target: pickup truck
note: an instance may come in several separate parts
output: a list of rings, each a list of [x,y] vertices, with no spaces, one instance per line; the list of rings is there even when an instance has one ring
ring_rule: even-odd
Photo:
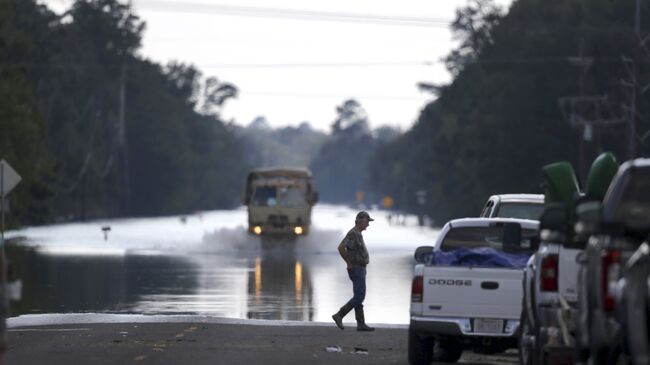
[[[553,163],[543,168],[546,207],[540,219],[540,242],[538,250],[530,259],[525,268],[523,283],[524,291],[519,348],[520,364],[573,363],[576,359],[574,349],[578,316],[578,265],[576,261],[582,254],[589,236],[583,232],[576,232],[576,216],[589,215],[594,202],[601,201],[617,168],[613,155],[605,153],[597,158],[590,169],[584,194],[580,191],[572,166],[566,162]]]
[[[650,357],[650,288],[648,284],[650,280],[650,246],[647,239],[637,250],[625,264],[625,273],[622,279],[618,280],[617,284],[624,282],[622,289],[617,298],[617,305],[623,325],[623,336],[625,340],[628,358],[634,364],[648,364]],[[650,232],[650,221],[647,230]]]
[[[650,185],[650,159],[636,159],[623,164],[612,181],[602,203],[595,202],[593,210],[596,214],[585,215],[587,219],[579,219],[580,227],[587,227],[591,235],[587,246],[580,260],[580,273],[578,280],[580,314],[578,324],[578,340],[576,346],[582,362],[594,364],[618,363],[619,357],[631,359],[634,364],[648,363],[649,347],[647,332],[647,297],[648,261],[647,242],[650,231],[650,195],[647,190]]]
[[[501,352],[512,347],[516,347],[522,296],[522,268],[535,248],[538,235],[538,221],[507,218],[466,218],[449,221],[442,229],[434,245],[419,247],[415,253],[416,264],[412,284],[408,346],[409,364],[428,364],[433,361],[456,362],[465,349],[471,348],[478,352],[489,353]]]
[[[490,196],[481,211],[480,217],[502,217],[528,219],[538,220],[541,215],[544,208],[544,194],[499,194]]]

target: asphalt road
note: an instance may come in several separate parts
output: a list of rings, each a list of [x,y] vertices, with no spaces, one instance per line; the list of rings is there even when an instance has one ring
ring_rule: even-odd
[[[5,364],[147,364],[262,364],[266,365],[285,364],[407,364],[407,328],[378,328],[374,333],[364,333],[349,329],[342,331],[332,326],[322,325],[260,325],[192,322],[188,323],[98,323],[15,327],[9,329],[9,347],[5,357]],[[511,352],[495,356],[476,355],[468,351],[459,362],[473,364],[513,364],[517,362],[516,352]]]

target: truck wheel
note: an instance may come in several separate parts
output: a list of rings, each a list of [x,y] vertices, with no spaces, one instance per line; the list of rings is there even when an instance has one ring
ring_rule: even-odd
[[[434,361],[439,362],[453,363],[458,361],[462,354],[463,350],[463,346],[457,341],[453,339],[444,339],[436,343],[434,347],[434,351],[433,356]]]
[[[519,364],[526,365],[534,364],[539,357],[539,351],[537,337],[539,331],[531,325],[525,312],[525,306],[521,313],[519,334],[518,342]]]
[[[433,360],[433,354],[434,340],[433,336],[420,336],[413,331],[409,329],[408,346],[408,362],[412,365],[429,365]]]

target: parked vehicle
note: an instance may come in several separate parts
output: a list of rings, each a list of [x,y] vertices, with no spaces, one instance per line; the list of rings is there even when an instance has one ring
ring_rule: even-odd
[[[623,325],[624,347],[627,351],[627,357],[633,365],[650,364],[650,288],[648,284],[650,277],[650,246],[647,239],[637,250],[626,263],[623,278],[618,283],[623,283],[617,304]]]
[[[544,208],[544,194],[502,194],[490,196],[484,206],[479,217],[503,217],[527,219],[539,220]]]
[[[307,169],[301,168],[266,168],[253,170],[247,176],[242,203],[247,206],[248,214],[249,232],[258,235],[284,235],[295,236],[308,234],[310,228],[312,207],[318,200],[318,195],[313,184],[311,172]]]
[[[639,341],[639,337],[647,333],[647,322],[641,320],[647,317],[646,298],[648,291],[647,282],[648,264],[646,251],[640,247],[646,241],[650,232],[650,159],[638,159],[623,164],[613,180],[601,205],[597,203],[579,219],[577,227],[591,235],[585,251],[580,260],[580,273],[578,279],[580,314],[578,325],[578,341],[576,345],[579,361],[594,364],[607,364],[616,363],[621,355],[633,356],[628,352],[635,348],[634,363],[648,363],[649,358],[639,352],[648,352],[648,339]],[[645,357],[645,361],[637,360]]]
[[[546,206],[540,222],[540,244],[537,252],[532,256],[525,269],[523,283],[524,291],[519,348],[520,364],[545,364],[549,362],[573,363],[576,325],[578,313],[578,297],[577,284],[578,266],[575,260],[582,252],[586,243],[586,236],[575,233],[574,228],[577,206],[579,211],[592,200],[600,201],[610,182],[612,174],[604,173],[611,164],[613,156],[608,154],[597,158],[589,172],[585,194],[581,194],[571,165],[563,162],[548,165],[543,168]]]
[[[415,255],[417,263],[414,269],[411,297],[408,349],[409,364],[428,364],[433,361],[456,362],[465,349],[471,348],[478,352],[497,353],[516,346],[522,295],[522,268],[536,247],[538,222],[534,220],[503,218],[467,218],[449,221],[442,229],[434,246],[424,246],[417,249]]]

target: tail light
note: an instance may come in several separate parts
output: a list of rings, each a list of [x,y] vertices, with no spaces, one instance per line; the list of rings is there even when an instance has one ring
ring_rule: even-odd
[[[558,292],[558,254],[549,254],[543,258],[541,263],[540,282],[540,287],[541,291],[550,292]]]
[[[614,283],[617,281],[620,274],[620,267],[619,263],[620,253],[619,251],[609,251],[605,250],[602,254],[601,258],[602,262],[601,277],[601,288],[603,307],[604,311],[610,312],[614,310],[616,305],[614,293],[610,283]]]
[[[422,302],[423,294],[423,276],[415,276],[412,281],[411,300],[413,302]]]

